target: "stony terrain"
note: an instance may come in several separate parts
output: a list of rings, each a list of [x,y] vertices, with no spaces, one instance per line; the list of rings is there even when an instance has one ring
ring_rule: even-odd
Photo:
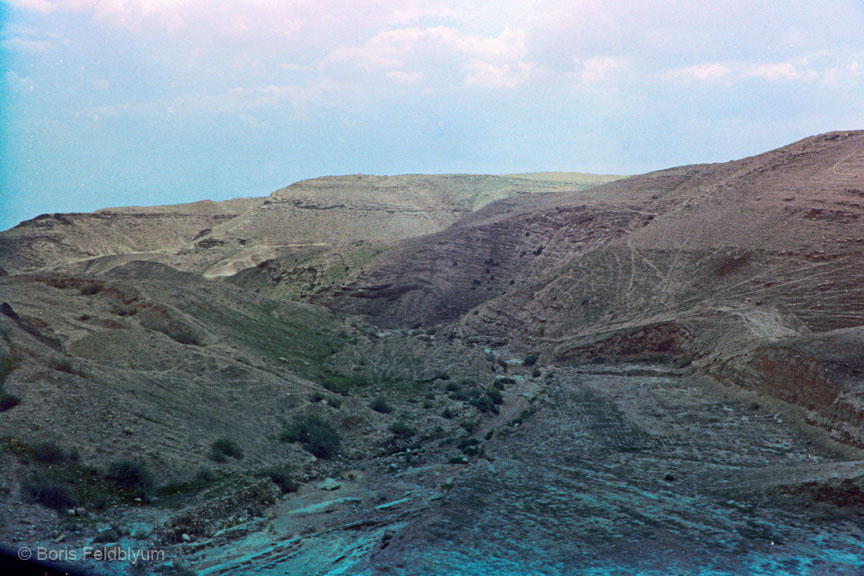
[[[864,559],[861,528],[864,515],[864,258],[864,131],[820,135],[762,155],[724,164],[681,167],[624,179],[560,173],[501,176],[343,176],[304,181],[259,199],[41,216],[0,235],[0,543],[59,549],[123,546],[164,549],[167,559],[127,567],[131,573],[199,574],[856,574]],[[89,561],[86,569],[114,575],[118,567]]]

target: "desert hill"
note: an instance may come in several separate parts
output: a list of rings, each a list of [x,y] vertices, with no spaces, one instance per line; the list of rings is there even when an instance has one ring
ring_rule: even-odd
[[[864,191],[864,131],[828,133],[741,161],[680,167],[624,179],[558,172],[500,176],[338,176],[299,182],[263,198],[41,216],[0,234],[0,513],[0,544],[86,546],[119,544],[168,550],[172,562],[143,568],[157,573],[258,574],[404,573],[408,565],[424,573],[567,573],[575,565],[610,573],[724,570],[728,573],[764,573],[764,566],[818,565],[838,574],[860,567],[864,428]],[[93,564],[87,567],[106,574],[117,567]]]
[[[365,314],[387,325],[433,325],[456,320],[466,334],[478,333],[511,338],[524,347],[543,350],[560,361],[586,361],[600,356],[625,359],[664,358],[698,362],[739,382],[749,381],[732,373],[763,371],[760,348],[791,338],[804,338],[834,330],[856,330],[864,321],[864,132],[822,134],[762,155],[724,164],[692,166],[627,178],[592,189],[584,194],[515,198],[490,205],[451,228],[384,255],[325,300],[341,310]],[[814,403],[810,394],[777,390],[778,395],[798,401],[823,423],[839,419],[860,423],[859,390],[839,388]],[[857,357],[850,352],[845,362],[857,365]],[[766,374],[750,381],[780,378]]]

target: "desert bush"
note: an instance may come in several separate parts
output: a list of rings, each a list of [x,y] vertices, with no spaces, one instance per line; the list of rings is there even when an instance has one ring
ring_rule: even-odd
[[[35,476],[26,480],[22,486],[25,499],[31,502],[40,504],[46,507],[58,510],[67,509],[73,507],[77,504],[77,497],[73,488],[70,484],[56,479],[43,476]]]
[[[389,430],[395,436],[399,438],[406,439],[411,437],[416,434],[416,430],[406,423],[401,421],[397,421],[390,425]]]
[[[488,395],[477,395],[469,398],[469,404],[482,413],[499,413],[499,408]]]
[[[104,475],[105,479],[122,489],[142,493],[146,492],[152,488],[154,483],[152,475],[148,467],[144,462],[132,460],[121,460],[110,463]]]
[[[50,463],[57,463],[65,461],[67,456],[64,450],[54,442],[41,442],[36,444],[32,448],[32,454],[34,459],[41,462]]]
[[[369,405],[370,408],[375,411],[384,414],[391,412],[391,408],[384,397],[378,396],[371,401]]]
[[[326,459],[332,458],[337,455],[341,442],[340,434],[324,419],[316,415],[307,415],[296,418],[283,432],[280,438],[284,441],[300,443],[304,449],[319,458]]]
[[[285,465],[281,466],[276,466],[269,468],[265,471],[265,476],[269,477],[280,489],[283,494],[293,492],[297,490],[298,484],[294,478],[292,470],[289,466]]]
[[[364,387],[369,385],[370,381],[369,377],[364,374],[360,373],[355,373],[351,375],[349,381],[349,385],[356,387]]]
[[[431,382],[438,380],[446,381],[450,379],[449,373],[443,370],[440,370],[435,372],[430,381]]]
[[[542,372],[540,368],[536,366],[535,366],[532,372],[532,377],[537,378],[541,376]]]
[[[238,460],[243,458],[243,449],[234,441],[227,437],[221,437],[212,443],[209,458],[217,462],[225,462],[229,458],[237,459]]]
[[[460,422],[460,426],[470,435],[477,431],[478,423],[479,422],[475,421],[467,420]]]
[[[519,415],[508,423],[509,426],[514,426],[523,424],[526,421],[535,413],[536,409],[530,407],[522,410]]]
[[[494,388],[487,390],[486,394],[494,404],[499,405],[503,403],[503,396],[498,389]]]
[[[450,407],[446,407],[443,411],[441,415],[443,418],[447,419],[451,419],[455,417],[455,413]]]
[[[322,386],[329,391],[344,396],[348,396],[350,393],[351,383],[343,378],[339,377],[334,377],[330,376],[323,379],[321,383]]]
[[[476,455],[479,451],[479,447],[480,441],[474,438],[463,438],[458,442],[457,446],[461,452],[467,456],[472,456]]]
[[[539,354],[531,352],[526,355],[523,360],[523,366],[528,367],[534,366],[539,358]]]
[[[198,488],[202,488],[214,483],[218,480],[217,474],[208,468],[201,468],[196,474],[192,482],[192,485]]]

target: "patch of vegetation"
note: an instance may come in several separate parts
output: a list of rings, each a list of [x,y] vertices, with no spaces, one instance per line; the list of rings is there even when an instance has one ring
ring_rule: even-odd
[[[344,396],[349,396],[351,388],[351,380],[343,376],[335,375],[326,375],[321,381],[322,386],[329,391]]]
[[[41,475],[29,477],[22,485],[22,490],[26,500],[33,503],[37,503],[55,510],[62,510],[74,507],[78,504],[78,498],[72,485],[65,481]]]
[[[481,394],[477,394],[469,399],[469,404],[482,413],[491,413],[498,414],[500,411],[498,407],[489,395]]]
[[[469,457],[477,455],[479,453],[479,449],[480,441],[474,438],[462,438],[457,444],[457,448],[464,454]]]
[[[269,478],[278,486],[283,494],[294,492],[298,489],[298,484],[293,475],[293,471],[290,466],[286,465],[270,467],[264,473],[264,475]]]
[[[380,413],[385,414],[390,413],[392,410],[386,400],[383,396],[377,396],[370,402],[369,407],[373,410]]]
[[[450,379],[449,373],[443,370],[438,370],[440,371],[436,371],[430,379],[429,382],[433,382],[439,380],[446,381]]]
[[[519,415],[515,418],[508,422],[508,426],[515,426],[520,425],[527,421],[536,411],[536,408],[530,407],[522,410]]]
[[[530,367],[535,365],[539,358],[539,354],[534,352],[526,354],[523,360],[523,366]]]
[[[82,369],[70,359],[66,357],[53,357],[49,364],[52,369],[62,372],[83,377],[84,373]]]
[[[121,460],[110,463],[104,475],[105,479],[119,488],[128,492],[140,495],[146,494],[152,488],[154,483],[152,474],[147,466],[144,462],[133,460]]]
[[[395,436],[399,438],[406,439],[411,437],[416,434],[416,430],[412,427],[406,423],[402,421],[397,421],[389,426],[389,431]]]
[[[211,449],[208,456],[213,461],[221,463],[226,462],[228,458],[239,460],[243,458],[243,450],[235,441],[227,437],[222,437],[211,443]]]
[[[365,387],[371,384],[371,380],[367,375],[359,373],[354,373],[350,378],[349,382],[351,386],[356,387]]]
[[[459,383],[453,382],[449,382],[446,386],[446,388],[445,388],[447,392],[456,392],[461,391],[461,386]]]
[[[487,390],[486,394],[495,405],[501,405],[503,402],[503,396],[498,389],[494,388]]]
[[[478,421],[466,420],[461,422],[460,421],[460,426],[470,435],[477,431],[478,425]]]
[[[341,442],[340,434],[325,420],[319,416],[311,414],[296,418],[282,433],[281,438],[285,442],[299,443],[308,452],[321,459],[330,459],[337,455]]]
[[[64,462],[67,458],[66,452],[59,446],[55,443],[51,442],[40,442],[32,446],[32,455],[35,460],[45,463],[59,463]]]
[[[454,418],[456,414],[455,413],[450,407],[446,407],[443,411],[441,415],[442,417],[446,419],[450,419]]]
[[[511,377],[501,377],[496,379],[496,384],[506,385],[507,384],[513,384],[517,382],[515,378]]]
[[[542,374],[541,370],[540,368],[535,366],[532,372],[532,377],[537,378],[541,376]]]

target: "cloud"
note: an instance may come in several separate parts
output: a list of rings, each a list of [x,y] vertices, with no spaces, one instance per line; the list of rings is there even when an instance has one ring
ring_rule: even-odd
[[[704,81],[714,81],[729,77],[732,73],[732,69],[729,65],[721,63],[706,63],[704,64],[689,66],[668,72],[664,75],[673,78],[688,79]]]
[[[631,62],[631,58],[612,56],[594,56],[583,60],[576,57],[572,58],[577,70],[577,76],[581,84],[586,85],[594,85],[612,82],[630,67]]]
[[[37,53],[46,53],[52,50],[54,46],[50,41],[44,40],[35,40],[19,36],[13,36],[2,40],[0,44],[4,48],[14,52]]]
[[[796,59],[787,61],[775,62],[712,62],[689,66],[664,72],[659,75],[667,78],[691,81],[714,82],[722,80],[728,82],[745,79],[757,79],[772,82],[811,82],[824,78],[825,72],[821,73],[808,65],[807,61],[803,59]]]
[[[512,88],[528,80],[536,66],[526,59],[525,33],[520,30],[505,29],[497,36],[486,36],[468,33],[451,27],[441,26],[423,28],[415,26],[381,31],[360,45],[343,47],[333,51],[326,60],[325,66],[333,73],[350,74],[359,70],[368,73],[384,72],[387,77],[403,80],[407,78],[419,79],[417,70],[421,68],[431,71],[422,76],[434,76],[439,79],[447,79],[466,85],[499,88]]]
[[[806,62],[801,63],[797,63],[790,61],[784,62],[762,63],[749,64],[743,65],[739,74],[745,78],[758,78],[770,81],[813,81],[819,79],[819,73],[807,66]]]

